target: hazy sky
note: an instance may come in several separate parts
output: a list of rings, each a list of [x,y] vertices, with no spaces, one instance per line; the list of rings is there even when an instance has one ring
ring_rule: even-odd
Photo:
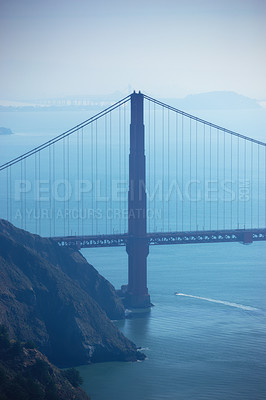
[[[5,99],[19,98],[36,98],[84,94],[106,94],[116,91],[128,92],[129,87],[157,97],[181,97],[188,94],[218,90],[230,90],[259,99],[266,99],[266,0],[84,0],[0,0],[0,98]]]

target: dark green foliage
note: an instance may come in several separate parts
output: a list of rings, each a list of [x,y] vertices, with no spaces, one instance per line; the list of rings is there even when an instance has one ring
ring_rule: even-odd
[[[23,351],[23,347],[21,342],[17,341],[16,341],[12,343],[9,349],[8,354],[10,358],[17,357],[21,355]]]
[[[22,343],[18,341],[14,341],[12,342],[10,341],[7,329],[4,325],[0,325],[0,349],[1,359],[5,360],[14,358],[21,355],[23,351],[23,347]]]
[[[0,325],[0,350],[4,350],[8,349],[10,345],[10,341],[9,340],[7,328],[4,325]]]
[[[0,385],[4,384],[5,381],[6,383],[6,373],[5,369],[1,366],[0,367]]]
[[[56,386],[49,373],[51,369],[47,362],[38,358],[35,363],[35,364],[30,367],[18,368],[20,364],[20,359],[18,357],[23,355],[23,345],[20,341],[10,342],[7,330],[4,326],[0,325],[0,361],[3,360],[0,364],[0,400],[58,400]],[[28,349],[33,346],[31,342],[28,343]],[[9,371],[9,376],[7,375],[7,371]],[[10,371],[12,375],[10,377]]]
[[[5,394],[7,395],[8,399],[17,400],[28,400],[29,396],[25,387],[26,382],[24,382],[24,378],[21,374],[17,374],[13,380],[12,380],[6,385],[5,390]]]
[[[9,399],[16,400],[30,400],[32,399],[37,400],[45,400],[44,394],[39,384],[35,382],[32,378],[25,377],[22,373],[18,373],[11,382],[7,385],[6,384],[5,393]]]
[[[58,398],[56,390],[56,386],[55,386],[54,382],[51,381],[46,387],[46,391],[45,392],[46,396],[45,399],[48,400],[58,400]]]
[[[31,367],[31,372],[32,376],[40,381],[40,382],[45,384],[46,383],[50,382],[50,378],[48,370],[49,370],[49,366],[48,365],[45,361],[38,359],[35,364]]]
[[[37,348],[36,344],[32,341],[27,341],[26,343],[25,341],[24,347],[28,349],[35,349]]]
[[[26,371],[23,373],[21,372],[17,374],[12,380],[4,382],[2,386],[0,383],[0,392],[2,388],[2,395],[3,399],[7,398],[9,400],[58,400],[57,392],[56,391],[56,387],[54,383],[48,375],[48,382],[45,382],[44,388],[42,388],[39,380],[35,376],[30,373],[33,371]],[[37,374],[40,374],[42,379],[47,379],[46,371],[43,368],[43,366],[38,366]],[[0,400],[1,400],[1,393],[0,395]]]
[[[66,377],[73,386],[76,387],[80,386],[83,382],[83,380],[78,370],[74,368],[72,368],[62,371],[63,376]]]
[[[27,381],[27,387],[29,394],[30,399],[44,399],[44,395],[41,389],[39,384],[32,379],[30,378],[28,378]]]

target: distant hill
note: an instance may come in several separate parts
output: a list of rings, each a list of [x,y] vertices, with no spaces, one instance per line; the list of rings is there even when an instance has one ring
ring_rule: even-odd
[[[8,128],[2,127],[0,127],[0,135],[8,135],[13,134],[12,130]]]
[[[174,99],[172,98],[162,99],[162,101],[175,107],[186,110],[195,109],[215,109],[219,110],[226,109],[247,109],[262,108],[257,101],[248,97],[240,95],[234,92],[226,91],[218,91],[216,92],[211,92],[189,95],[182,99]]]
[[[30,104],[18,105],[14,102],[7,105],[0,105],[0,112],[5,111],[16,112],[20,111],[32,112],[36,111],[40,112],[53,111],[80,111],[84,110],[97,111],[113,104],[125,96],[124,93],[116,92],[109,95],[80,96],[80,97],[71,96],[60,99],[44,99],[43,101],[39,100],[34,104]],[[212,92],[193,94],[189,95],[184,98],[164,98],[158,99],[165,103],[184,110],[197,109],[215,109],[219,110],[228,109],[247,109],[262,108],[260,102],[254,99],[229,91],[214,91]]]
[[[17,228],[4,220],[0,220],[0,324],[7,326],[10,337],[21,341],[34,341],[38,349],[48,357],[50,361],[57,365],[66,367],[102,361],[134,361],[145,358],[132,342],[125,338],[108,317],[117,319],[124,317],[124,308],[112,285],[97,272],[85,259],[80,253],[69,248],[61,248],[51,239],[45,239]]]

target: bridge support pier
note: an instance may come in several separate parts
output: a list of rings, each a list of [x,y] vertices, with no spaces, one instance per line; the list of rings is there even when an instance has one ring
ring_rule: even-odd
[[[140,238],[130,238],[126,248],[128,255],[128,283],[126,293],[126,303],[128,307],[135,308],[143,308],[150,307],[150,297],[148,293],[147,282],[147,257],[149,253],[149,247],[147,239],[139,237]]]
[[[143,115],[143,94],[134,92],[131,96],[131,114],[130,137],[129,174],[128,211],[128,230],[129,236],[127,245],[128,261],[128,286],[121,288],[125,295],[126,306],[133,308],[145,308],[151,306],[147,285],[147,257],[149,253],[149,243],[147,237],[147,206],[146,193],[145,170],[144,130]]]

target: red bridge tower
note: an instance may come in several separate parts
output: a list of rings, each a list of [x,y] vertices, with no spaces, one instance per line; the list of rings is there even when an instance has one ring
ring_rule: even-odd
[[[128,229],[129,237],[126,248],[128,255],[128,284],[126,288],[126,305],[133,308],[143,308],[151,306],[147,285],[147,257],[149,253],[149,243],[147,237],[147,207],[146,190],[145,167],[145,148],[143,114],[143,94],[134,92],[131,96],[131,114],[130,137],[129,174],[128,211]]]

